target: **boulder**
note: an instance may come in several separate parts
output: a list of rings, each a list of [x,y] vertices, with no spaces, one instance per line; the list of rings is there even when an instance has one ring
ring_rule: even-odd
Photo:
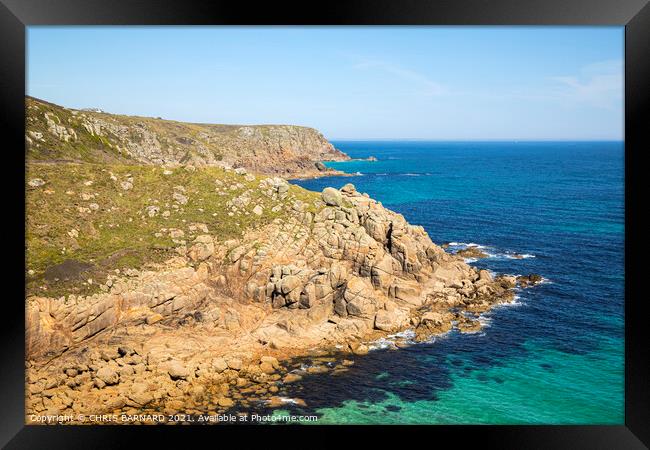
[[[526,288],[524,287],[532,286],[542,281],[543,279],[540,275],[536,274],[531,274],[527,276],[519,276],[516,278],[519,283],[520,286]]]
[[[158,206],[152,206],[154,205],[150,206],[145,207],[145,211],[148,216],[152,218],[156,216],[159,213],[160,209]]]
[[[356,342],[354,342],[349,344],[350,351],[355,354],[358,355],[364,355],[368,354],[369,350],[368,346],[362,343]]]
[[[231,358],[226,360],[229,369],[240,371],[242,367],[242,363],[241,359],[235,358]]]
[[[488,270],[483,269],[479,271],[479,281],[491,282],[493,281],[493,277],[492,276],[489,272]]]
[[[158,313],[154,313],[146,318],[145,320],[148,325],[152,325],[163,320],[164,317],[160,314]]]
[[[365,318],[372,318],[376,308],[372,301],[366,297],[356,297],[347,303],[347,311],[349,315],[354,316]]]
[[[231,407],[235,404],[234,403],[232,399],[225,397],[223,397],[218,400],[218,405],[222,407]]]
[[[293,373],[289,373],[283,378],[282,382],[286,384],[296,382],[301,380],[302,378],[302,376]]]
[[[213,241],[211,236],[207,235],[200,235],[194,240],[195,244],[190,249],[187,254],[193,261],[198,262],[203,261],[207,259],[214,254],[215,248]]]
[[[179,192],[174,192],[172,197],[174,201],[181,205],[183,205],[187,204],[188,200],[188,197]]]
[[[416,330],[416,338],[421,339],[425,338],[430,334],[434,334],[443,333],[451,330],[452,326],[453,314],[447,312],[443,313],[430,311],[422,315],[421,319]]]
[[[169,375],[173,380],[184,379],[188,378],[190,374],[189,370],[178,361],[172,361],[168,366],[167,371]]]
[[[344,298],[347,302],[347,311],[349,315],[366,318],[372,318],[376,310],[374,296],[374,292],[368,280],[360,277],[351,277],[348,281],[344,294]]]
[[[264,373],[268,375],[275,373],[276,369],[275,368],[271,363],[263,361],[260,365],[260,370]]]
[[[228,369],[228,364],[225,359],[221,357],[217,357],[212,360],[212,366],[217,373],[220,373]]]
[[[500,283],[502,287],[507,288],[511,288],[515,287],[517,281],[517,277],[513,276],[502,276],[497,279]]]
[[[347,303],[344,298],[341,296],[334,299],[334,310],[339,316],[343,317],[347,317],[348,314],[347,309]]]
[[[113,385],[119,383],[119,374],[112,367],[105,366],[98,370],[95,377],[106,385]]]
[[[45,184],[45,181],[39,178],[34,178],[36,179],[31,179],[28,183],[29,186],[32,187],[39,187]]]
[[[468,258],[477,259],[487,258],[489,255],[482,251],[479,247],[473,246],[467,248],[458,250],[455,254],[464,258]]]
[[[396,329],[398,325],[398,317],[394,311],[388,311],[383,309],[376,312],[374,324],[375,328],[384,331],[392,331]]]
[[[324,203],[329,206],[342,206],[342,196],[340,191],[334,188],[330,187],[326,187],[321,193],[321,197]]]
[[[416,282],[408,282],[404,280],[395,280],[394,284],[389,289],[389,294],[394,298],[415,306],[418,306],[422,303],[421,292]]]
[[[424,324],[430,324],[434,326],[438,326],[443,324],[444,318],[444,316],[440,313],[436,312],[432,312],[430,311],[422,315],[421,319],[421,323]]]
[[[301,286],[301,280],[298,276],[290,275],[282,278],[280,285],[280,289],[281,293],[286,295],[294,290],[300,286]]]
[[[275,357],[269,356],[262,356],[260,359],[261,363],[266,363],[270,364],[273,368],[277,369],[281,368],[280,367],[279,361]]]
[[[310,308],[315,305],[316,301],[316,289],[314,283],[309,283],[305,285],[300,295],[300,306],[303,308]]]
[[[393,263],[394,259],[390,255],[386,253],[382,259],[376,264],[371,268],[371,278],[373,285],[377,288],[388,287],[393,279]]]
[[[153,394],[146,392],[142,393],[136,394],[131,394],[127,397],[135,403],[140,407],[145,406],[152,402],[154,399]]]

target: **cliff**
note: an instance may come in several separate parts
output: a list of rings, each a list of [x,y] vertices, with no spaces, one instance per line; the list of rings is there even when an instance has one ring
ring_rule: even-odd
[[[513,287],[526,281],[469,267],[460,256],[449,254],[430,240],[427,233],[348,184],[340,190],[326,188],[321,194],[307,191],[276,177],[258,177],[241,170],[187,167],[170,170],[156,166],[31,165],[28,174],[28,235],[27,364],[28,414],[186,413],[223,412],[257,403],[281,407],[283,386],[315,372],[329,371],[325,358],[315,357],[313,367],[295,366],[291,357],[319,352],[343,355],[333,370],[347,370],[353,356],[367,353],[372,341],[407,329],[417,341],[454,329],[470,332],[480,329],[479,315],[494,305],[513,300]],[[397,345],[409,345],[406,338]]]
[[[348,156],[336,149],[314,128],[286,125],[261,125],[249,126],[187,123],[154,118],[117,115],[96,111],[69,109],[27,96],[26,101],[26,156],[29,161],[74,161],[78,162],[162,165],[172,166],[182,164],[202,166],[242,167],[257,173],[282,175],[286,177],[299,176],[317,176],[323,172],[316,167],[317,162],[348,160]]]

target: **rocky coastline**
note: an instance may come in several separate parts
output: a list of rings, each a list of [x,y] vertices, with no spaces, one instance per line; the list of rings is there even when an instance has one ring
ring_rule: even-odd
[[[242,411],[255,405],[273,408],[285,405],[284,388],[306,376],[327,372],[334,376],[353,367],[353,359],[369,352],[374,341],[392,336],[396,347],[411,345],[448,331],[475,332],[481,329],[480,315],[498,304],[513,302],[515,290],[536,285],[541,277],[497,275],[468,266],[463,257],[485,257],[475,249],[454,254],[433,243],[425,231],[349,184],[339,189],[328,187],[318,194],[287,183],[286,179],[353,175],[328,168],[322,161],[350,161],[315,129],[281,125],[248,126],[195,124],[69,109],[28,97],[26,142],[27,174],[26,422],[98,424],[89,417],[180,415],[188,417]],[[150,423],[147,418],[124,423]],[[308,357],[309,368],[298,363]]]
[[[198,235],[173,257],[150,270],[135,270],[109,277],[101,293],[85,296],[30,296],[27,300],[26,423],[41,423],[38,417],[161,414],[194,416],[241,411],[256,403],[279,408],[287,400],[282,397],[283,387],[313,373],[346,371],[354,362],[344,356],[367,354],[370,342],[408,329],[418,342],[455,328],[464,333],[480,330],[479,315],[496,305],[513,301],[515,288],[530,287],[541,280],[537,277],[495,276],[467,265],[461,256],[449,254],[432,242],[422,227],[408,224],[406,220],[348,184],[341,189],[325,188],[313,205],[294,200],[289,211],[262,228],[248,229],[241,238],[221,241],[206,233]],[[272,200],[287,197],[287,182],[279,178],[261,178],[258,189]],[[302,371],[293,365],[294,358],[310,355],[315,363]],[[66,423],[89,423],[74,418]],[[250,176],[240,169],[238,176]]]

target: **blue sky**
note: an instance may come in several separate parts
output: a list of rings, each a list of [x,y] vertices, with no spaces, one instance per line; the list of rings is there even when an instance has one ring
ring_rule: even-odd
[[[29,27],[27,35],[27,94],[71,108],[98,107],[109,112],[205,123],[266,124],[294,124],[316,127],[330,139],[399,138],[446,140],[515,139],[623,139],[623,83],[624,27]]]

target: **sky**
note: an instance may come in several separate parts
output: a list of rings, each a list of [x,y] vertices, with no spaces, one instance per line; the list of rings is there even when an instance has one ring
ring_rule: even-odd
[[[330,139],[528,140],[623,140],[624,118],[623,91],[624,27],[237,27],[52,27],[34,26],[27,29],[27,94],[70,108],[99,108],[112,113],[157,117],[188,122],[236,124],[291,124],[315,127]]]

